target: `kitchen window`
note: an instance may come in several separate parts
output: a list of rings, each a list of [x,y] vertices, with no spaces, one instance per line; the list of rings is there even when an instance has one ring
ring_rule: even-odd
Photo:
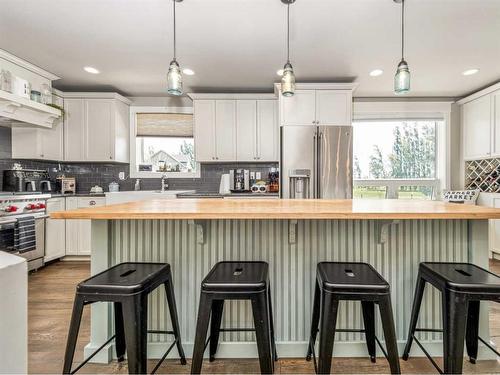
[[[443,120],[435,119],[376,119],[374,120],[360,120],[354,121],[353,156],[354,198],[365,199],[381,199],[385,198],[400,199],[418,199],[423,200],[432,199],[437,196],[439,188],[439,180],[437,176],[437,136],[439,127],[443,127]]]
[[[145,107],[141,108],[131,107],[131,156],[130,171],[131,177],[157,178],[165,174],[168,178],[194,178],[199,177],[199,165],[195,160],[194,150],[193,117],[191,108],[161,108]]]

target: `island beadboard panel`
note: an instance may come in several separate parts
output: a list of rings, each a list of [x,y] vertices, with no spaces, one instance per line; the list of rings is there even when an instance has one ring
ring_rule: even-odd
[[[289,240],[290,220],[208,220],[200,222],[191,222],[187,220],[111,220],[108,227],[110,252],[108,261],[111,265],[127,261],[169,262],[172,268],[182,333],[187,353],[191,353],[195,330],[201,281],[215,263],[222,260],[263,260],[269,263],[277,343],[282,356],[303,356],[309,336],[316,264],[321,261],[350,261],[370,263],[389,281],[392,291],[392,300],[398,340],[401,346],[405,342],[413,298],[418,263],[422,261],[444,261],[465,262],[469,260],[469,222],[465,220],[404,220],[387,226],[386,241],[381,239],[381,226],[388,222],[372,220],[298,220],[296,224],[296,242]],[[248,302],[232,302],[225,305],[223,326],[233,328],[254,326]],[[420,327],[441,328],[441,304],[439,294],[428,287],[419,323]],[[165,329],[167,312],[163,289],[154,291],[149,303],[149,329]],[[366,353],[363,335],[356,333],[339,333],[336,337],[336,354],[357,352],[360,356]],[[342,302],[337,327],[348,328],[363,328],[360,303]],[[253,333],[224,333],[223,340],[227,342],[241,342],[254,341]],[[150,335],[150,356],[161,355],[163,346],[155,345],[170,339],[158,335]],[[441,335],[434,333],[420,333],[421,340],[438,344]],[[195,223],[203,223],[204,243],[200,243]],[[378,337],[384,337],[378,323]]]

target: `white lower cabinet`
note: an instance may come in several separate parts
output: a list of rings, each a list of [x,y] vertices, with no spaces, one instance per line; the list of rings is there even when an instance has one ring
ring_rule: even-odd
[[[66,255],[91,255],[91,220],[66,220]],[[105,205],[105,197],[66,197],[66,209],[69,210],[81,208],[101,206]]]
[[[53,219],[47,218],[45,225],[45,254],[44,261],[46,262],[66,256],[66,220],[62,219]],[[65,211],[65,197],[60,198],[52,198],[47,201],[47,215],[57,211]]]

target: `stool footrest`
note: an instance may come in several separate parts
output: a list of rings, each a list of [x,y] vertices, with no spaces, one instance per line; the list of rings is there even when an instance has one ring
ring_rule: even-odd
[[[500,356],[500,353],[492,346],[479,336],[478,335],[478,339],[486,346],[491,350],[498,356]]]
[[[114,339],[115,339],[116,335],[113,335],[103,344],[97,349],[87,358],[72,371],[70,369],[70,374],[74,374],[79,370],[86,364],[96,355],[108,344]]]
[[[417,328],[416,327],[415,332],[428,332],[443,333],[443,329],[438,329],[422,328]]]
[[[253,328],[222,328],[218,331],[223,332],[255,332],[255,329]]]
[[[156,365],[152,371],[151,374],[155,374],[158,369],[166,358],[175,345],[177,344],[178,340],[179,339],[175,339],[169,347],[165,353]]]
[[[413,338],[417,344],[421,349],[426,356],[430,361],[432,364],[440,374],[443,374],[443,372],[441,369],[424,347],[419,341],[413,333]]]

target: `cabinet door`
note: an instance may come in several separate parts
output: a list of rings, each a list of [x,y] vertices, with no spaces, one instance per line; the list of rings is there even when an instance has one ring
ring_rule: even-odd
[[[236,132],[237,138],[237,161],[249,161],[253,162],[258,159],[257,152],[257,143],[256,139],[257,135],[257,102],[254,100],[236,100],[236,120],[237,128]]]
[[[64,125],[64,119],[62,118],[55,121],[51,129],[39,129],[40,133],[42,149],[42,158],[48,160],[63,160],[63,156],[64,150],[63,145],[64,141],[63,137],[64,137],[63,129]],[[53,103],[63,107],[63,99],[54,95],[53,98]]]
[[[80,220],[66,220],[65,230],[66,238],[66,255],[78,255],[79,249],[80,225]],[[78,209],[78,202],[76,197],[67,197],[66,200],[66,210]]]
[[[216,129],[215,133],[216,145],[216,160],[221,161],[236,161],[236,100],[216,100]]]
[[[40,135],[40,130],[32,128],[24,127],[16,127],[18,126],[12,128],[12,158],[25,159],[43,159],[42,143]]]
[[[315,90],[296,90],[294,95],[290,97],[281,97],[280,103],[281,103],[281,126],[296,125],[315,125],[316,118],[315,114],[316,108],[315,102],[316,98]]]
[[[105,99],[85,99],[85,134],[84,138],[85,148],[85,161],[106,161],[113,160],[112,133],[112,126],[114,126],[113,105],[113,101]]]
[[[494,114],[492,127],[491,134],[492,140],[491,144],[492,152],[492,156],[500,157],[500,93],[498,93],[493,95]]]
[[[275,161],[279,160],[278,153],[278,134],[279,130],[277,118],[277,100],[257,100],[257,157],[259,161]]]
[[[215,101],[213,100],[194,100],[194,130],[195,152],[195,157],[196,161],[201,162],[214,161],[215,159]]]
[[[44,260],[48,261],[66,256],[66,238],[65,234],[66,228],[65,224],[66,220],[62,219],[51,219],[46,219],[45,234],[45,255]],[[65,198],[54,198],[47,201],[47,213],[49,214],[56,211],[65,211]]]
[[[64,102],[65,115],[64,144],[64,161],[84,161],[84,122],[85,118],[84,103],[84,99],[65,99]]]
[[[79,229],[78,244],[78,255],[91,255],[91,220],[82,219],[77,221],[79,221],[78,231]],[[77,198],[77,208],[85,208],[103,206],[105,203],[105,198],[98,197],[94,198]]]
[[[352,126],[352,121],[351,117],[352,111],[352,92],[349,90],[316,90],[316,119],[318,125],[329,126],[327,125],[336,126]]]
[[[491,96],[487,95],[464,104],[462,108],[463,124],[463,139],[464,159],[471,159],[483,157],[488,157],[491,153]]]

